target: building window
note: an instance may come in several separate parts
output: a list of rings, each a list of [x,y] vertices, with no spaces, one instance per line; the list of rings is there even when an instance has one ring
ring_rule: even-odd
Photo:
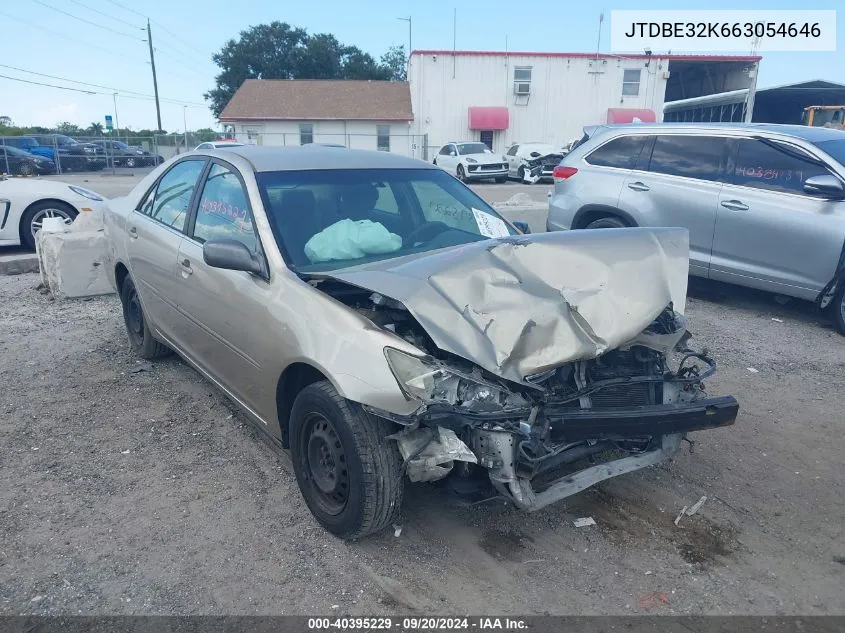
[[[641,73],[641,69],[624,69],[622,95],[625,96],[636,96],[639,94],[639,90]]]
[[[301,145],[309,144],[313,143],[313,124],[299,124],[300,142]]]
[[[377,151],[390,151],[390,125],[377,125]]]
[[[514,93],[518,95],[526,95],[530,94],[530,90],[532,74],[532,67],[514,67]]]

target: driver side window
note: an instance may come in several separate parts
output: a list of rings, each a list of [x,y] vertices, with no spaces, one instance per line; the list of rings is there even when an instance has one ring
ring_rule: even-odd
[[[219,164],[215,163],[209,172],[198,204],[193,235],[194,239],[202,243],[210,239],[225,238],[237,240],[244,244],[251,252],[256,253],[258,243],[253,224],[253,220],[246,193],[235,173]]]
[[[451,155],[452,153],[452,146],[447,144],[442,147],[439,153],[441,155]]]
[[[510,156],[515,156],[517,153],[519,147],[518,145],[514,145],[508,150],[507,155]]]

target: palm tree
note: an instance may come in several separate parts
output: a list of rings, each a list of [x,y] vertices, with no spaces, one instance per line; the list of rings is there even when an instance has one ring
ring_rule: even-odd
[[[89,126],[86,131],[88,133],[92,136],[101,136],[103,132],[103,125],[98,122],[92,122]]]

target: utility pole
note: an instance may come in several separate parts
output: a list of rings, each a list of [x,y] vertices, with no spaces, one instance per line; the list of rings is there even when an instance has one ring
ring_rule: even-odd
[[[119,132],[119,123],[116,98],[117,96],[117,92],[113,93],[114,112],[115,126],[116,136],[118,140],[120,139]]]
[[[185,150],[188,151],[188,135],[186,119],[186,115],[187,105],[183,105],[183,118],[184,138]]]
[[[149,18],[147,24],[148,42],[149,46],[150,60],[152,71],[157,119],[157,132],[162,132],[162,127],[161,120],[159,99],[155,66],[153,45]]]
[[[409,26],[409,44],[407,57],[408,63],[408,70],[410,70],[410,63],[412,47],[412,16],[405,18],[400,17],[396,19],[403,21],[407,21]]]

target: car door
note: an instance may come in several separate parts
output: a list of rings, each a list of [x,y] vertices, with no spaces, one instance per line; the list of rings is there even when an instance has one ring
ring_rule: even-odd
[[[252,252],[263,256],[263,251],[254,227],[252,208],[241,175],[234,167],[216,159],[208,171],[191,220],[188,235],[181,242],[178,255],[179,309],[180,315],[178,337],[187,355],[249,407],[264,418],[273,412],[260,410],[260,403],[273,402],[267,377],[262,375],[266,345],[264,341],[271,326],[266,307],[272,290],[268,280],[247,272],[214,268],[204,263],[203,244],[210,239],[228,238],[240,241]]]
[[[522,158],[517,156],[519,145],[512,145],[506,153],[506,158],[508,166],[508,176],[512,178],[516,177],[518,168]]]
[[[667,134],[654,136],[650,149],[647,145],[636,168],[627,176],[620,194],[619,207],[630,212],[642,226],[683,227],[689,230],[690,258],[690,275],[707,276],[709,271],[718,203],[728,157],[729,149],[726,136]]]
[[[796,145],[760,138],[742,138],[734,142],[736,150],[733,169],[720,194],[711,267],[711,278],[812,300],[833,276],[839,260],[845,235],[845,202],[807,193],[803,190],[803,183],[809,177],[833,173],[818,159]]]
[[[180,242],[183,238],[189,211],[199,177],[206,164],[206,159],[182,160],[172,166],[156,183],[145,196],[127,220],[126,249],[128,255],[130,272],[137,288],[147,320],[169,340],[173,340],[177,298],[179,292],[177,260]]]
[[[457,150],[455,144],[447,144],[442,147],[436,158],[437,165],[448,172],[454,174],[457,168],[458,162]]]

